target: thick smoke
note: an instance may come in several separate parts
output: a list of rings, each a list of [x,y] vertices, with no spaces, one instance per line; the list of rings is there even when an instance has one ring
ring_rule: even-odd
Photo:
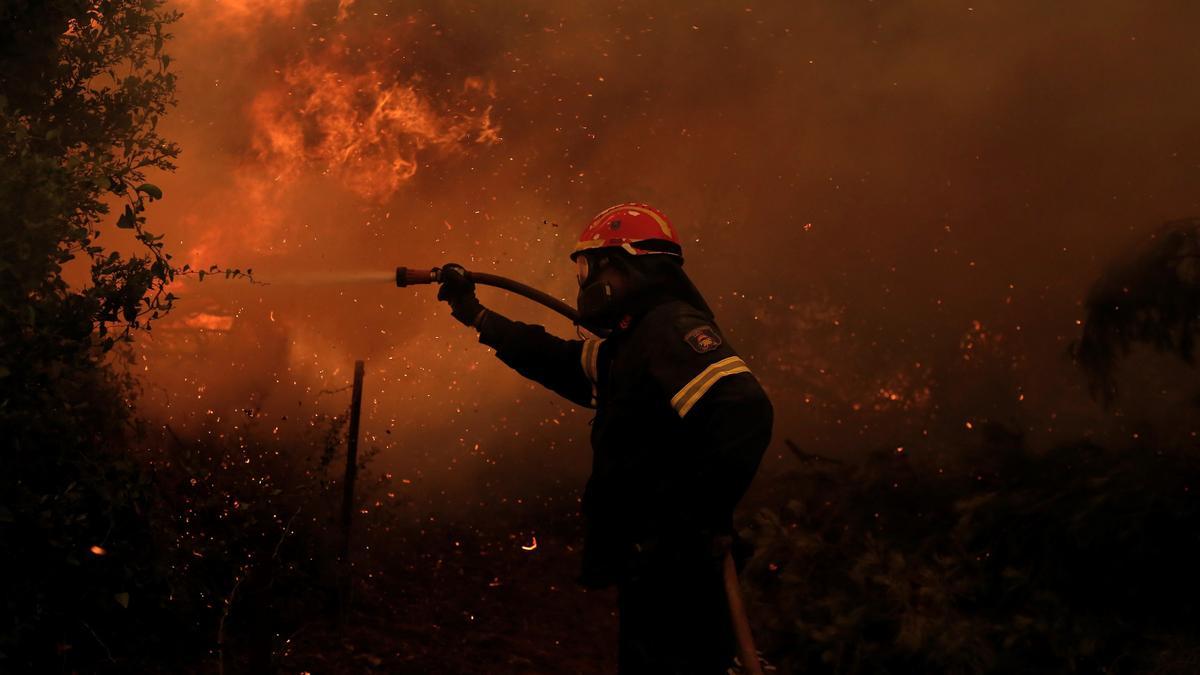
[[[1200,128],[1195,123],[1198,7],[1193,3],[781,2],[567,3],[189,2],[173,47],[182,92],[167,129],[184,147],[179,172],[161,181],[168,198],[151,213],[187,263],[252,267],[265,285],[187,281],[178,313],[145,347],[146,407],[182,431],[257,409],[268,427],[306,424],[313,412],[343,409],[353,360],[368,361],[364,435],[389,470],[438,486],[470,487],[511,473],[572,484],[587,472],[587,415],[507,371],[435,302],[433,288],[400,289],[360,280],[398,265],[431,266],[448,261],[525,280],[569,300],[575,293],[567,252],[590,215],[618,201],[647,201],[666,211],[686,237],[687,267],[777,404],[777,436],[837,457],[894,445],[913,447],[945,429],[968,435],[982,418],[1003,422],[1043,442],[1084,434],[1124,433],[1187,385],[1182,378],[1126,404],[1125,418],[1104,418],[1064,354],[1082,316],[1079,301],[1106,261],[1161,221],[1197,213]],[[570,335],[574,329],[541,308],[484,289],[484,304]],[[768,472],[791,461],[782,449],[768,460]]]

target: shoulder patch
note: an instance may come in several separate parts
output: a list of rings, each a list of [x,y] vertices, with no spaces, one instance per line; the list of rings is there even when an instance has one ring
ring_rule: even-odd
[[[722,344],[722,340],[713,327],[708,325],[704,325],[688,332],[684,337],[685,341],[698,353],[706,353],[715,350]]]

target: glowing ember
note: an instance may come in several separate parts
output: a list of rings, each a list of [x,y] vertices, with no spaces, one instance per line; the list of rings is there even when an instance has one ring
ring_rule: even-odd
[[[97,556],[102,556],[107,554],[107,550],[102,547],[97,545],[93,545],[89,549],[91,553]]]

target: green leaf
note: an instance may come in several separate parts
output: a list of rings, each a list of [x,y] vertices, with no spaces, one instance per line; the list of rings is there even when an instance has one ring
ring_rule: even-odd
[[[162,199],[162,193],[161,189],[154,185],[149,183],[144,183],[136,188],[137,192],[142,192],[150,196],[152,200]]]

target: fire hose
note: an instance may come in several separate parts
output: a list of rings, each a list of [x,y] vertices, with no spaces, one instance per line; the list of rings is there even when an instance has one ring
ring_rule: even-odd
[[[467,272],[468,278],[477,284],[495,287],[517,294],[540,304],[562,315],[575,324],[579,324],[579,315],[576,309],[564,302],[546,293],[527,285],[499,275],[476,272]],[[396,286],[403,287],[440,282],[441,274],[440,268],[424,269],[411,269],[399,266],[396,270]]]
[[[749,675],[762,675],[762,670],[754,643],[731,551],[727,551],[723,563],[723,583],[743,671]],[[477,272],[467,272],[468,278],[477,284],[499,288],[522,296],[546,307],[569,319],[574,324],[579,325],[579,314],[577,310],[564,302],[542,291],[503,276]],[[441,268],[421,269],[411,269],[404,267],[396,267],[396,286],[401,287],[439,283],[441,276]]]

